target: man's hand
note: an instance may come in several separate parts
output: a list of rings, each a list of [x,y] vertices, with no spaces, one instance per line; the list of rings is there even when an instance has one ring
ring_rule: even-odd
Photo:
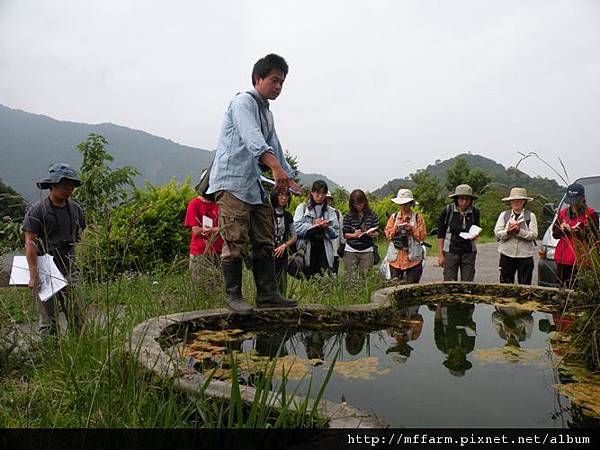
[[[288,188],[290,185],[290,181],[293,182],[285,171],[281,166],[277,165],[277,167],[273,168],[272,171],[275,183],[275,190],[278,192],[287,192]]]
[[[438,256],[438,264],[440,267],[444,267],[445,261],[444,255],[442,254]]]
[[[281,245],[274,250],[274,256],[278,258],[282,257],[284,254],[287,247],[287,243],[285,243]]]

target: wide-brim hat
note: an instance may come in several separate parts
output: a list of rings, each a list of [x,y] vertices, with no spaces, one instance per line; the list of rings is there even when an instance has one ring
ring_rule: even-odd
[[[575,183],[568,186],[564,201],[567,204],[573,204],[577,203],[585,197],[585,190],[584,186],[578,183]]]
[[[534,198],[528,196],[527,190],[524,188],[515,187],[511,189],[509,196],[502,199],[502,201],[507,202],[509,202],[513,200],[521,200],[532,201],[533,199]]]
[[[51,166],[48,171],[48,175],[46,178],[39,180],[36,184],[39,189],[50,189],[52,185],[59,183],[64,179],[70,180],[76,187],[80,186],[82,182],[77,173],[70,165],[63,163],[58,163]]]
[[[401,205],[411,202],[417,203],[414,198],[412,191],[408,189],[400,189],[398,192],[396,197],[391,199],[392,202]]]
[[[448,195],[449,198],[454,198],[462,196],[470,197],[474,199],[478,199],[478,196],[473,193],[473,191],[472,187],[467,184],[461,184],[456,187],[454,192]]]

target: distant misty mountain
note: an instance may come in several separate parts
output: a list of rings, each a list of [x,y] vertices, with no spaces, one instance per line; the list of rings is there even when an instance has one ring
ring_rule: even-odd
[[[479,168],[489,174],[492,178],[492,182],[507,188],[516,186],[524,187],[529,191],[538,195],[542,195],[552,201],[558,201],[564,192],[564,187],[561,186],[554,180],[542,177],[532,177],[521,171],[513,167],[507,168],[493,160],[477,154],[465,153],[443,161],[436,161],[435,164],[428,165],[425,169],[438,179],[443,186],[445,182],[446,175],[448,168],[454,164],[459,157],[465,159],[470,166]],[[415,184],[409,179],[395,179],[390,181],[380,188],[374,191],[373,194],[381,198],[395,192],[399,189],[404,187],[409,188]]]
[[[49,165],[55,162],[66,162],[77,168],[81,165],[81,156],[75,147],[87,138],[90,133],[96,133],[105,137],[110,143],[106,150],[114,156],[114,167],[132,166],[138,169],[141,175],[136,179],[136,184],[140,187],[145,179],[154,184],[165,184],[172,178],[181,183],[190,175],[194,182],[209,164],[212,157],[212,151],[179,144],[168,139],[158,137],[142,131],[109,123],[89,124],[57,120],[50,117],[12,109],[0,104],[0,179],[31,201],[39,197],[39,193],[35,186],[35,181],[46,175]],[[310,185],[314,179],[323,178],[334,188],[338,185],[318,174],[300,174],[301,184]]]

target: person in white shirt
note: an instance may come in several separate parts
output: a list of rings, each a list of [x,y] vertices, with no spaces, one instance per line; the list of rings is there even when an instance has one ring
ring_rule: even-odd
[[[503,212],[499,215],[494,232],[499,242],[498,249],[500,256],[500,283],[513,284],[516,272],[519,284],[528,285],[532,284],[532,277],[534,266],[535,241],[538,235],[537,220],[535,214],[525,208],[527,202],[533,200],[524,188],[515,187],[511,189],[509,197],[503,198],[503,201],[510,203],[511,209]]]

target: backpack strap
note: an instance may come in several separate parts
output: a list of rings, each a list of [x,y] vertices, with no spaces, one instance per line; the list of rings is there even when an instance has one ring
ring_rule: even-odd
[[[273,130],[268,130],[268,122],[267,118],[266,109],[263,105],[263,102],[254,91],[246,91],[246,93],[250,95],[255,101],[257,104],[259,112],[259,118],[261,131],[266,142],[268,142],[272,136]]]

